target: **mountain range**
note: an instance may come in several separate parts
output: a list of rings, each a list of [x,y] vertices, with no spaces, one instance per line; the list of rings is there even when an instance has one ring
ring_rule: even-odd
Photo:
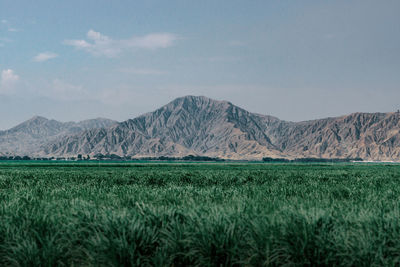
[[[180,157],[190,155],[216,157],[228,159],[260,159],[264,157],[281,158],[298,158],[307,157],[330,158],[361,158],[365,160],[400,160],[400,114],[396,112],[390,113],[355,113],[344,116],[299,122],[289,122],[271,116],[251,113],[226,101],[219,101],[201,96],[186,96],[177,99],[154,111],[123,122],[118,122],[106,119],[98,119],[83,121],[78,123],[70,122],[64,123],[39,117],[35,117],[9,130],[0,131],[0,154],[9,155],[16,155],[68,157],[78,155],[115,154],[120,156],[139,157],[157,157],[161,156]]]
[[[54,120],[50,120],[40,116],[34,116],[34,117],[6,131],[0,131],[0,155],[4,155],[8,154],[13,155],[31,155],[38,154],[42,146],[49,142],[52,142],[64,136],[78,134],[86,130],[108,127],[118,122],[112,120],[100,118],[82,121],[80,122],[61,122]]]

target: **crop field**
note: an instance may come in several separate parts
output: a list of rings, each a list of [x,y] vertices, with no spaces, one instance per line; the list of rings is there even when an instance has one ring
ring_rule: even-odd
[[[22,163],[2,162],[0,166],[0,265],[15,266],[230,266],[325,265],[356,266],[391,266],[400,264],[400,165],[336,164],[304,164],[158,163],[100,163]]]

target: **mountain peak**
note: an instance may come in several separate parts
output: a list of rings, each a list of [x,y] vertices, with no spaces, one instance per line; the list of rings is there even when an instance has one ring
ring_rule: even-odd
[[[213,102],[218,102],[215,100],[211,99],[204,96],[200,96],[188,95],[187,96],[179,97],[170,102],[170,104],[179,105],[177,104],[188,103],[196,103]]]
[[[35,115],[31,118],[10,129],[7,131],[13,131],[27,128],[36,127],[41,127],[42,125],[46,125],[50,123],[48,122],[52,122],[52,121],[44,117]]]
[[[168,104],[164,106],[165,108],[172,109],[178,108],[179,109],[201,109],[208,108],[212,106],[216,107],[217,106],[225,104],[228,104],[233,105],[229,102],[225,101],[221,101],[202,96],[187,95],[187,96],[180,97],[175,99]]]
[[[35,116],[30,119],[8,130],[0,132],[0,151],[18,155],[32,155],[34,152],[39,150],[40,146],[48,142],[50,142],[61,136],[63,136],[80,133],[86,130],[103,128],[108,127],[118,122],[106,119],[96,119],[84,121],[78,123],[74,122],[61,122],[54,120],[50,120],[41,116]]]
[[[197,100],[212,100],[212,99],[205,96],[199,96],[191,95],[187,95],[185,96],[179,97],[174,100],[192,100],[190,101]]]
[[[34,115],[36,116],[34,116],[30,119],[25,122],[44,122],[49,121],[48,119],[42,116]]]

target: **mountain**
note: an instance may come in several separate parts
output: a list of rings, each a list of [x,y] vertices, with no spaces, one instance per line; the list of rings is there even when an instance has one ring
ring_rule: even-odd
[[[340,117],[301,122],[289,122],[270,116],[251,113],[226,101],[217,101],[205,97],[187,96],[175,100],[155,111],[114,125],[110,127],[100,127],[89,129],[74,135],[65,135],[53,140],[42,147],[40,154],[44,155],[65,156],[74,156],[78,154],[116,154],[122,156],[144,157],[149,156],[185,156],[191,154],[196,155],[234,159],[260,159],[264,157],[273,157],[296,158],[300,157],[349,158],[360,157],[364,159],[379,160],[400,160],[400,115],[396,113],[356,113]]]
[[[251,113],[226,101],[218,101],[200,96],[186,96],[175,100],[153,112],[119,123],[106,119],[97,119],[78,122],[60,122],[37,116],[11,129],[0,132],[0,155],[59,156],[66,156],[106,154],[116,154],[121,156],[144,157],[172,156],[177,157],[192,155],[237,159],[260,159],[264,157],[296,158],[307,157],[330,158],[362,158],[366,160],[400,160],[400,113],[356,113],[339,117],[299,122],[287,122],[271,116]]]
[[[6,131],[0,131],[0,154],[5,155],[31,155],[38,151],[42,145],[53,141],[62,136],[78,134],[86,130],[105,127],[109,127],[117,122],[101,118],[83,121],[77,123],[75,122],[65,122],[65,123],[54,120],[50,120],[40,116],[36,116]]]
[[[106,154],[112,153],[120,155],[142,156],[184,156],[189,154],[206,155],[215,157],[234,158],[240,158],[246,155],[255,158],[266,156],[277,156],[281,154],[271,142],[265,132],[266,125],[280,122],[277,118],[253,114],[224,101],[217,101],[204,97],[189,96],[177,99],[155,111],[118,124],[108,129],[95,129],[86,131],[79,135],[65,137],[45,147],[44,153],[58,155],[95,154],[99,153]]]
[[[369,160],[400,160],[400,113],[354,113],[349,115],[344,116],[297,123],[293,125],[279,135],[279,143],[278,147],[288,155],[294,155],[297,157],[352,158],[358,157]]]

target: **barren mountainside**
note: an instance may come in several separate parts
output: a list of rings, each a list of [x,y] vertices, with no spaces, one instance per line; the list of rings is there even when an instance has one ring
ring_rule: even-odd
[[[248,156],[255,158],[266,156],[276,156],[281,154],[272,143],[265,132],[267,124],[275,124],[281,122],[277,119],[269,116],[252,114],[225,101],[217,101],[204,97],[196,97],[190,96],[177,99],[165,106],[151,113],[145,114],[137,118],[120,123],[108,129],[95,129],[87,131],[80,135],[66,137],[56,143],[50,144],[45,147],[44,153],[59,155],[94,154],[100,153],[105,154],[114,153],[119,155],[144,156],[184,156],[190,154],[214,156],[229,158],[242,158]]]
[[[296,158],[300,157],[351,158],[360,157],[367,160],[400,160],[400,115],[396,113],[356,113],[340,117],[294,123],[280,120],[274,117],[251,113],[226,101],[217,101],[205,97],[187,96],[175,100],[155,111],[114,125],[110,127],[97,127],[72,135],[64,135],[44,145],[39,154],[57,156],[74,156],[78,154],[117,154],[121,156],[143,157],[148,156],[173,156],[177,157],[191,154],[234,159],[260,159],[264,157],[275,157]]]
[[[65,122],[65,123],[54,120],[49,120],[43,117],[36,116],[6,131],[0,131],[0,155],[31,155],[40,150],[41,145],[55,140],[59,137],[68,135],[77,134],[89,129],[108,127],[116,123],[115,121],[100,118],[78,122]]]
[[[290,155],[295,155],[299,157],[347,158],[351,158],[360,157],[367,160],[400,160],[400,114],[396,113],[355,113],[348,115],[339,117],[296,123],[286,131],[282,132],[280,136],[280,149]]]

